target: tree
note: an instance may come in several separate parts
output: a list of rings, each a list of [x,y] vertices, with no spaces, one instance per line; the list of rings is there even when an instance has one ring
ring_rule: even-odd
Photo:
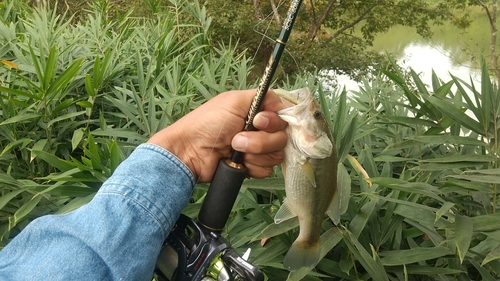
[[[489,5],[483,1],[477,0],[475,1],[481,6],[482,6],[486,13],[489,20],[491,36],[490,37],[490,60],[493,70],[497,77],[497,81],[500,80],[500,70],[498,65],[498,61],[499,57],[496,52],[497,32],[498,32],[497,25],[497,20],[498,0],[493,0],[489,1]]]
[[[498,0],[484,1],[476,0],[473,2],[477,5],[481,6],[484,10],[488,19],[490,27],[490,59],[491,67],[497,78],[497,82],[500,81],[500,74],[499,61],[498,63],[499,57],[496,52],[497,32],[498,32],[497,25],[497,20]]]
[[[354,77],[365,74],[384,61],[383,56],[367,50],[377,34],[389,31],[392,26],[401,25],[415,27],[417,32],[424,37],[430,37],[432,33],[430,28],[432,24],[440,24],[449,20],[458,25],[467,26],[466,18],[456,16],[454,12],[455,7],[441,3],[431,4],[424,0],[309,0],[304,2],[287,47],[289,54],[282,58],[282,72],[289,74],[298,69],[305,69],[310,71],[331,70]],[[274,43],[269,40],[260,45],[262,36],[255,31],[260,26],[267,27],[263,30],[268,37],[278,33],[280,26],[277,20],[286,13],[288,2],[278,7],[277,12],[273,7],[275,3],[271,0],[238,1],[234,0],[211,0],[206,2],[208,13],[214,17],[214,38],[221,41],[227,41],[232,36],[239,40],[241,48],[249,51],[257,56],[256,60],[264,65]],[[247,13],[251,9],[255,13]]]

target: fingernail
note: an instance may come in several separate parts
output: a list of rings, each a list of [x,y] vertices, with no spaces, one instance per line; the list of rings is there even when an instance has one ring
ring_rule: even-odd
[[[269,123],[269,119],[266,117],[260,114],[257,114],[254,119],[253,122],[254,127],[263,129],[267,127]]]
[[[234,150],[240,151],[246,149],[248,145],[248,138],[240,134],[237,134],[232,140],[232,146]]]

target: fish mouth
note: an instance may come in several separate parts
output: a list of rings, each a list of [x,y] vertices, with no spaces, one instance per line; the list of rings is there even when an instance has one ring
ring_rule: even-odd
[[[275,89],[274,92],[282,99],[283,103],[286,107],[290,107],[296,105],[297,105],[303,102],[310,96],[308,88],[303,88],[301,89],[295,90],[291,92],[281,89]]]

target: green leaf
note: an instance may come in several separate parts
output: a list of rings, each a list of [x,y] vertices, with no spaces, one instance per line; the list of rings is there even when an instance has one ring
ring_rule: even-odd
[[[36,154],[32,151],[45,151],[48,143],[48,140],[46,139],[40,139],[35,143],[31,149],[31,156],[30,161],[32,161],[36,158]]]
[[[430,228],[434,227],[435,223],[435,213],[429,210],[427,206],[419,204],[413,203],[416,205],[412,206],[402,204],[398,204],[394,211],[395,213],[404,217],[415,221],[425,226]]]
[[[17,189],[19,190],[14,190],[4,195],[3,194],[1,198],[0,196],[0,210],[2,210],[7,204],[7,203],[21,193],[25,191],[24,189]]]
[[[85,197],[81,197],[71,200],[71,202],[65,205],[60,209],[57,212],[57,214],[62,214],[70,212],[90,202],[95,195],[95,193],[93,193]]]
[[[58,51],[56,47],[56,45],[53,45],[49,51],[49,55],[46,64],[44,72],[44,77],[42,85],[42,90],[47,90],[49,87],[50,83],[54,76],[57,70],[56,67],[57,57]]]
[[[480,265],[479,264],[478,262],[473,259],[470,259],[471,264],[473,265],[480,274],[481,276],[481,280],[484,281],[498,281],[498,279],[492,276],[490,272],[484,267]]]
[[[461,264],[462,263],[469,248],[472,239],[473,229],[473,222],[468,216],[457,215],[455,218],[455,244],[457,248]]]
[[[242,187],[248,188],[255,189],[270,191],[283,190],[285,189],[284,185],[284,181],[283,177],[272,177],[274,178],[254,179],[247,179],[243,181]]]
[[[9,228],[11,229],[20,221],[34,209],[38,204],[42,198],[42,196],[35,196],[23,204],[15,213],[13,217],[13,221],[9,221]]]
[[[87,73],[85,76],[85,88],[90,97],[94,97],[96,94],[92,80],[91,76]]]
[[[87,101],[80,101],[76,103],[78,105],[84,108],[92,108],[93,106],[93,104],[91,102]]]
[[[341,215],[345,213],[347,210],[351,193],[351,179],[345,167],[339,162],[337,170],[337,188],[328,211],[330,216],[335,224],[339,224]]]
[[[196,88],[205,99],[210,99],[215,96],[209,92],[206,87],[202,85],[199,81],[200,80],[196,78],[191,75],[189,75],[190,82],[193,83]]]
[[[75,168],[74,167],[70,161],[63,160],[59,158],[53,154],[43,151],[37,150],[32,150],[32,154],[33,152],[36,157],[38,157],[61,171],[67,171],[73,168]]]
[[[482,175],[465,175],[461,174],[463,175],[449,175],[448,177],[459,179],[468,180],[468,181],[485,183],[500,184],[500,177],[496,176]]]
[[[405,265],[438,258],[453,254],[451,250],[446,247],[418,247],[407,250],[390,251],[386,251],[382,254],[386,255],[381,260],[384,266],[388,266]]]
[[[0,86],[0,92],[6,92],[16,96],[22,96],[34,99],[35,100],[39,100],[40,98],[32,93],[19,90]]]
[[[448,213],[449,210],[454,206],[455,206],[455,203],[449,202],[445,202],[441,207],[436,213],[436,217],[435,222],[437,222],[444,214]]]
[[[454,105],[452,101],[448,99],[441,99],[433,96],[425,97],[425,98],[441,110],[447,117],[454,119],[458,123],[467,128],[479,134],[484,133],[484,132],[480,123],[471,118],[465,113],[463,108],[458,108]]]
[[[110,101],[129,119],[144,132],[148,132],[149,130],[147,126],[144,122],[146,120],[139,118],[146,113],[139,111],[141,111],[137,104],[133,104],[129,102],[109,97],[105,97]],[[130,93],[130,95],[134,95],[138,97],[135,98],[141,99],[137,95],[137,93],[133,93],[129,90],[120,88],[119,90]],[[126,130],[129,131],[131,130]]]
[[[93,131],[90,133],[94,136],[100,136],[112,138],[121,138],[139,141],[139,142],[143,142],[147,140],[148,139],[144,136],[133,131],[126,129],[107,129],[105,130],[97,129]]]
[[[439,145],[447,143],[452,144],[468,145],[481,146],[486,146],[486,143],[470,137],[465,137],[441,134],[441,135],[418,136],[412,136],[408,138],[410,140],[420,142],[423,144],[435,145]]]
[[[349,225],[349,230],[356,239],[358,239],[360,235],[363,230],[376,209],[374,208],[377,206],[378,200],[374,198],[362,206],[358,212],[354,217]]]
[[[47,123],[47,127],[51,127],[54,124],[61,121],[68,119],[72,119],[75,117],[85,114],[85,111],[80,111],[78,112],[74,112],[65,114],[51,120],[51,121]]]
[[[112,141],[111,143],[108,143],[110,154],[110,167],[112,173],[119,165],[124,159],[125,157],[120,149],[120,148],[116,141]]]
[[[481,69],[482,67],[481,76],[481,93],[479,96],[481,100],[480,106],[482,107],[480,112],[482,116],[477,116],[482,124],[483,124],[485,128],[489,128],[491,116],[491,111],[490,111],[492,104],[491,105],[492,100],[491,98],[494,92],[491,81],[491,78],[488,72],[488,66],[483,57],[481,60]],[[479,105],[476,106],[479,107]]]
[[[93,169],[104,170],[105,170],[105,168],[103,164],[102,165],[103,159],[101,159],[101,155],[100,150],[98,145],[94,140],[94,139],[90,133],[88,136],[88,141],[87,143],[88,147],[88,151],[86,148],[85,152],[85,156],[89,157],[91,161],[91,165]]]
[[[496,168],[494,169],[490,169],[476,170],[464,171],[464,173],[472,173],[476,174],[491,175],[495,175],[500,176],[500,168]]]
[[[65,99],[65,100],[57,104],[56,106],[51,113],[51,116],[57,116],[61,111],[66,109],[73,104],[74,101],[73,98],[68,98],[70,99]]]
[[[19,145],[23,148],[27,146],[28,144],[32,142],[32,140],[27,138],[25,138],[12,142],[8,143],[5,147],[0,154],[0,157],[9,152],[15,147]]]
[[[492,156],[484,155],[450,155],[452,156],[436,157],[437,158],[424,159],[420,160],[423,162],[432,163],[452,163],[461,162],[488,163],[493,161],[491,157]]]
[[[492,189],[490,185],[485,183],[469,182],[471,181],[461,180],[457,180],[449,178],[444,181],[445,185],[441,190],[446,193],[447,192],[467,192],[467,193],[472,190],[473,191],[479,191],[488,193],[492,193]]]
[[[457,169],[473,167],[481,166],[485,164],[484,162],[473,162],[468,161],[468,162],[445,163],[439,163],[423,164],[417,167],[413,168],[412,169],[412,170],[425,171],[440,171]]]
[[[55,79],[47,90],[48,93],[55,93],[61,90],[61,88],[66,86],[70,84],[71,81],[75,79],[79,71],[83,61],[83,58],[80,58],[73,63]]]
[[[21,187],[21,185],[19,181],[14,178],[10,175],[2,172],[1,174],[0,172],[0,184],[1,182],[4,187],[13,188],[15,188],[16,189]]]
[[[34,66],[35,70],[35,72],[39,81],[43,81],[43,72],[42,74],[40,63],[33,49],[33,48],[32,44],[27,45],[29,46],[31,60]],[[41,56],[42,58],[44,57],[42,56]],[[43,98],[42,96],[41,98]]]
[[[274,237],[278,235],[282,234],[290,230],[297,228],[299,225],[299,221],[297,217],[294,217],[294,218],[284,221],[278,224],[273,223],[269,225],[259,233],[256,237],[252,238],[251,242],[257,241],[266,238]]]
[[[348,247],[351,253],[367,272],[373,280],[388,281],[389,279],[384,268],[375,260],[373,258],[366,250],[352,233],[346,229],[342,231],[343,236],[343,240]],[[372,255],[377,255],[374,251]]]
[[[437,275],[441,274],[446,275],[456,275],[461,273],[464,272],[458,269],[437,267],[426,266],[424,265],[405,265],[409,274],[426,275],[434,276]]]
[[[391,121],[389,124],[400,124],[406,126],[413,125],[417,125],[431,127],[436,127],[439,125],[432,121],[413,117],[395,116],[387,115],[389,116],[382,116],[382,118],[387,119]]]
[[[335,128],[332,123],[332,121],[330,117],[331,115],[330,109],[328,105],[327,101],[325,97],[325,92],[323,91],[323,87],[320,86],[318,90],[320,104],[322,111],[327,118],[326,118],[330,129],[331,128]]]
[[[83,129],[78,129],[74,131],[73,134],[71,142],[72,146],[72,151],[73,151],[77,148],[83,137],[85,132],[84,131]]]
[[[484,259],[481,264],[481,266],[483,266],[488,263],[494,260],[500,260],[500,245],[494,248],[494,249],[490,251]]]
[[[16,116],[9,118],[3,121],[0,125],[4,125],[16,123],[20,123],[33,119],[42,117],[41,116],[40,114],[32,113],[26,113],[24,114],[16,115]]]
[[[436,200],[444,202],[444,201],[440,196],[442,193],[438,188],[430,184],[422,182],[409,182],[402,180],[391,178],[387,178],[379,177],[377,178],[371,178],[369,179],[372,183],[392,189],[397,190],[403,191],[411,194],[412,193],[420,194],[436,199]]]
[[[498,223],[500,220],[500,213],[496,213],[494,214],[482,215],[473,217],[471,218],[473,222],[473,226],[474,232],[488,231],[492,231],[499,230],[500,228],[500,224]]]

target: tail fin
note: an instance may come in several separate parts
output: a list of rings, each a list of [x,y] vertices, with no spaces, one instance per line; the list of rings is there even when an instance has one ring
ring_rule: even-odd
[[[296,240],[292,245],[288,251],[284,259],[283,263],[284,267],[290,270],[295,270],[299,269],[303,267],[314,267],[319,261],[320,256],[320,252],[319,243],[315,243],[311,245],[310,243],[305,243],[301,241]]]

